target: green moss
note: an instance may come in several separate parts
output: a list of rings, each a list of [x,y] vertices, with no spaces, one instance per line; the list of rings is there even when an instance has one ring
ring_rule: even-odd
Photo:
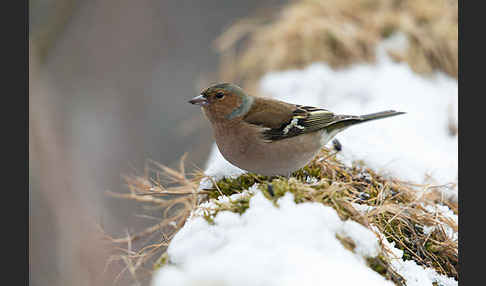
[[[375,257],[368,257],[366,260],[367,265],[373,270],[379,274],[390,280],[392,280],[395,284],[396,285],[402,286],[406,286],[406,282],[404,278],[396,272],[390,267],[388,266],[389,264],[386,259],[382,252],[381,254]]]
[[[341,236],[337,234],[335,236],[341,243],[345,248],[353,252],[356,246],[354,242],[350,238]]]
[[[310,202],[322,203],[335,209],[341,219],[352,219],[364,225],[370,223],[376,225],[384,235],[388,241],[403,251],[402,260],[412,260],[430,266],[449,276],[457,277],[454,264],[457,259],[451,258],[450,246],[441,243],[440,233],[433,232],[428,241],[419,222],[413,216],[414,204],[410,205],[415,198],[406,187],[386,179],[365,166],[363,162],[355,162],[352,167],[345,167],[326,153],[321,156],[327,160],[315,160],[305,167],[292,173],[290,177],[268,177],[251,174],[245,174],[235,178],[224,178],[216,182],[214,188],[208,190],[209,198],[216,199],[221,195],[230,196],[248,189],[256,183],[264,196],[278,207],[277,201],[288,192],[293,194],[295,203]],[[251,196],[241,198],[223,202],[215,201],[216,207],[211,213],[202,216],[210,223],[214,225],[214,216],[221,211],[229,211],[241,214],[248,209]],[[412,213],[401,212],[397,213],[395,208],[364,218],[355,210],[351,203],[356,203],[379,207],[388,204],[398,208],[409,206]],[[370,258],[367,263],[375,271],[401,285],[401,277],[391,269],[384,257]],[[353,252],[354,246],[351,241],[338,237],[345,247]],[[309,184],[309,178],[314,178],[318,180]]]
[[[157,260],[154,264],[153,266],[155,271],[156,270],[164,266],[168,263],[169,259],[168,254],[167,252],[164,252]]]
[[[380,255],[376,257],[368,257],[366,260],[368,266],[376,272],[383,276],[387,273],[387,269],[386,264],[383,257]]]
[[[291,177],[293,177],[301,181],[306,182],[307,178],[312,177],[316,178],[320,178],[321,176],[321,169],[319,166],[313,165],[308,165],[303,168],[298,170],[293,173],[292,173]]]
[[[405,260],[411,260],[411,255],[406,251],[404,251],[403,254],[402,259]]]
[[[414,256],[414,253],[418,253],[418,244],[419,242],[408,239],[414,236],[407,227],[409,227],[396,219],[389,221],[395,215],[391,213],[384,213],[380,215],[381,219],[377,220],[376,223],[383,225],[385,225],[383,233],[389,242],[395,242],[395,247],[403,251],[402,260],[413,260]]]
[[[216,187],[211,188],[206,190],[208,192],[209,198],[217,199],[220,195],[230,196],[234,194],[239,193],[250,188],[250,187],[256,183],[266,181],[267,177],[255,174],[247,173],[240,176],[236,178],[230,178],[226,177],[216,182]]]
[[[202,217],[209,223],[207,224],[213,225],[215,224],[214,220],[213,216],[214,218],[214,213],[213,215],[208,213],[204,213],[204,215]]]
[[[261,189],[265,197],[270,200],[276,205],[277,200],[282,197],[288,192],[293,193],[295,203],[301,203],[306,201],[310,201],[308,192],[313,189],[305,186],[300,182],[292,177],[292,179],[282,178],[277,178],[268,183],[261,185]]]
[[[425,248],[426,250],[431,252],[436,253],[440,252],[440,249],[436,246],[438,245],[436,245],[430,241],[427,241],[425,244]]]
[[[235,200],[231,200],[229,204],[219,204],[217,203],[219,207],[214,215],[215,215],[220,211],[229,211],[240,214],[244,213],[249,207],[249,205],[250,197],[243,197],[245,198],[240,198]]]
[[[275,179],[270,182],[262,185],[262,191],[264,196],[268,199],[275,202],[276,201],[280,198],[284,196],[286,192],[290,191],[291,187],[287,180],[285,179]]]
[[[219,212],[224,211],[230,211],[235,213],[242,214],[249,208],[249,203],[251,196],[252,195],[241,197],[237,199],[230,199],[229,202],[223,202],[215,201],[213,202],[217,207],[209,212],[205,212],[202,216],[208,223],[212,225],[215,223],[214,218]]]

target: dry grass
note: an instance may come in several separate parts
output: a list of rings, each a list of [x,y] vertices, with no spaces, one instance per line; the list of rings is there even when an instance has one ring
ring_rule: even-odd
[[[187,176],[182,162],[179,170],[174,170],[153,162],[149,164],[144,175],[125,177],[129,193],[110,193],[115,197],[134,200],[143,205],[162,209],[158,223],[139,233],[120,238],[109,238],[114,243],[119,245],[120,252],[111,260],[124,262],[124,272],[128,271],[136,280],[139,273],[150,273],[155,268],[167,263],[166,249],[173,236],[184,224],[190,213],[206,200],[214,200],[221,195],[232,195],[257,184],[267,198],[276,202],[285,192],[293,192],[296,202],[318,202],[333,207],[342,219],[352,219],[374,231],[378,230],[390,242],[404,251],[403,259],[411,259],[421,265],[433,267],[437,272],[458,279],[458,243],[447,235],[445,227],[457,231],[457,224],[439,212],[429,212],[426,206],[446,205],[457,214],[458,208],[457,202],[446,200],[439,190],[450,186],[417,185],[382,176],[363,166],[358,165],[351,168],[344,166],[328,150],[323,149],[321,154],[308,166],[287,178],[269,178],[247,173],[237,178],[225,178],[214,183],[214,188],[207,190],[198,190],[199,183],[203,176],[201,172]],[[439,0],[434,1],[422,0],[304,0],[291,2],[270,19],[245,19],[234,24],[215,42],[222,56],[221,80],[241,83],[248,90],[255,93],[258,80],[267,72],[304,67],[312,62],[323,61],[335,68],[342,68],[358,62],[374,62],[377,45],[395,32],[402,32],[409,39],[409,48],[403,51],[388,51],[394,60],[407,62],[414,71],[427,75],[436,69],[457,78],[458,58],[458,34],[457,1]],[[404,285],[403,279],[391,266],[391,256],[382,243],[383,251],[377,258],[368,260],[369,266],[398,285]],[[208,222],[219,211],[225,210],[241,213],[248,208],[248,198],[243,198],[230,204],[216,204],[218,209],[206,215]],[[358,210],[356,205],[364,205],[372,207],[371,211],[365,213]],[[353,245],[345,238],[339,238],[348,249],[353,250]],[[423,230],[428,227],[434,227],[430,233]],[[316,178],[318,182],[309,182],[310,177]],[[450,126],[451,132],[457,132],[456,127]],[[136,240],[141,246],[134,247]]]
[[[179,170],[172,169],[153,161],[148,161],[143,176],[129,176],[123,177],[129,191],[125,193],[106,192],[111,196],[116,198],[132,200],[144,206],[147,211],[160,210],[158,217],[150,216],[141,216],[150,219],[156,219],[157,223],[137,233],[115,238],[105,234],[106,238],[115,245],[118,252],[112,256],[108,262],[107,267],[112,263],[120,261],[123,265],[123,269],[116,278],[114,282],[121,278],[127,271],[134,281],[138,282],[142,279],[150,277],[154,269],[161,263],[169,243],[178,230],[182,227],[192,211],[196,208],[200,201],[200,196],[205,191],[197,192],[201,173],[191,174],[192,180],[185,174],[184,161],[185,155],[180,162]]]
[[[458,210],[457,202],[446,200],[439,190],[453,186],[414,185],[391,178],[386,178],[363,166],[345,167],[335,157],[335,153],[324,148],[311,164],[293,174],[290,178],[280,177],[268,177],[252,174],[245,174],[235,178],[225,178],[214,182],[212,189],[198,190],[199,183],[204,176],[200,173],[192,174],[190,180],[186,176],[182,162],[179,170],[174,170],[153,162],[152,175],[148,172],[142,177],[130,177],[126,178],[130,193],[111,193],[116,197],[134,200],[144,205],[156,206],[163,209],[159,223],[137,234],[115,239],[111,238],[112,242],[119,245],[120,254],[114,255],[112,260],[122,261],[125,266],[124,271],[128,271],[136,280],[140,273],[151,274],[152,270],[168,263],[166,249],[171,239],[182,226],[191,213],[203,202],[209,200],[216,202],[218,196],[238,193],[256,184],[266,198],[275,202],[287,192],[293,192],[296,203],[309,202],[318,202],[334,208],[342,219],[351,219],[367,227],[399,248],[404,252],[403,257],[397,259],[414,260],[417,264],[435,268],[436,272],[458,279],[458,242],[447,235],[445,227],[457,231],[458,225],[440,212],[430,212],[427,207],[439,204],[446,205],[456,214]],[[391,280],[397,285],[405,285],[404,280],[391,266],[392,255],[382,241],[383,251],[378,257],[368,259],[368,265],[377,272]],[[209,212],[199,209],[198,214],[203,215],[211,223],[220,210],[242,213],[248,208],[249,196],[231,202],[212,204],[217,207]],[[134,250],[133,243],[137,240],[157,234],[156,242],[150,241],[141,244],[138,250]],[[357,204],[373,207],[369,212],[358,211]],[[353,245],[344,238],[339,239],[352,251]],[[435,227],[432,232],[423,231],[427,227]],[[161,182],[172,186],[164,187]],[[177,205],[182,206],[171,212]]]
[[[335,68],[345,67],[358,62],[374,62],[376,45],[395,32],[402,32],[408,37],[409,48],[404,51],[388,51],[394,60],[407,62],[415,72],[426,74],[439,70],[457,78],[458,72],[458,1],[442,0],[313,0],[293,1],[269,19],[245,19],[237,22],[224,32],[216,42],[216,46],[222,57],[220,79],[226,81],[239,82],[248,89],[255,91],[255,84],[266,72],[297,68],[302,68],[311,63],[319,61],[324,62]]]
[[[441,194],[440,189],[454,187],[450,185],[437,186],[427,185],[415,185],[392,178],[386,178],[363,166],[345,167],[325,148],[321,153],[311,164],[296,172],[289,178],[269,178],[251,174],[243,175],[238,178],[220,180],[213,189],[207,191],[214,194],[222,193],[230,195],[241,191],[256,183],[268,199],[275,201],[287,192],[293,192],[296,203],[309,202],[318,202],[333,207],[342,219],[351,219],[369,228],[373,231],[378,230],[390,242],[394,242],[396,247],[404,251],[403,260],[412,259],[420,265],[434,268],[437,272],[458,279],[458,242],[446,234],[445,226],[457,232],[458,228],[456,223],[439,212],[430,212],[427,207],[434,207],[438,204],[447,205],[456,215],[458,210],[457,202],[448,200]],[[390,266],[391,255],[385,250],[381,255],[370,263],[377,267],[381,265],[382,269],[381,273],[399,285],[403,285],[403,280]],[[248,197],[233,202],[233,205],[221,204],[219,211],[226,210],[241,213],[248,207]],[[356,204],[373,207],[371,211],[363,213],[356,208]],[[434,230],[428,233],[423,230],[427,227],[434,227]],[[212,210],[209,220],[219,212]],[[318,181],[312,182],[308,179],[313,177]]]

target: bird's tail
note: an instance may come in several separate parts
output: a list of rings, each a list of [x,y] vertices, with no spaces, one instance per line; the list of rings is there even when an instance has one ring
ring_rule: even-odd
[[[353,125],[362,123],[374,120],[386,118],[402,114],[405,114],[405,112],[400,112],[392,110],[388,110],[390,111],[385,111],[374,113],[358,116],[354,116],[340,115],[338,116],[338,120],[330,126],[328,127],[334,127],[331,129],[337,129],[341,130]]]
[[[385,118],[394,116],[402,114],[405,114],[405,112],[400,112],[392,110],[388,110],[390,111],[385,111],[374,113],[363,115],[359,116],[360,122],[364,122],[373,120]]]

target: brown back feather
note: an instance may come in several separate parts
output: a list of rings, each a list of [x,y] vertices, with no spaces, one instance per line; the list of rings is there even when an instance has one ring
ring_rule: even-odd
[[[272,99],[266,98],[256,97],[252,107],[243,119],[245,122],[256,125],[259,125],[270,128],[281,128],[282,123],[289,122],[292,118],[294,114],[293,112],[297,109],[296,105]]]

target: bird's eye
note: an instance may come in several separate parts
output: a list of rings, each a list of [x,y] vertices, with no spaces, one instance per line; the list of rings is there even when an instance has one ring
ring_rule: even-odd
[[[223,92],[219,92],[217,93],[216,94],[216,98],[221,99],[224,97],[224,93]]]

